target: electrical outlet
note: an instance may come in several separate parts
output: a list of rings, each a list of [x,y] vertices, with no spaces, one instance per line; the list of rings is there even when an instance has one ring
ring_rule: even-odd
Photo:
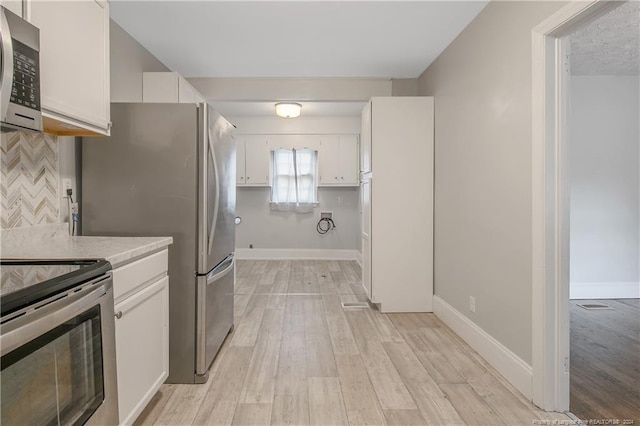
[[[323,219],[332,219],[332,212],[321,212],[320,214],[320,218]]]
[[[476,304],[475,297],[471,296],[469,296],[469,307],[470,311],[475,313],[476,311]]]
[[[338,196],[337,199],[338,204],[342,204],[344,200],[345,199],[341,196]]]
[[[62,180],[62,184],[63,198],[68,198],[67,191],[68,189],[72,189],[72,184],[71,179],[66,178]]]

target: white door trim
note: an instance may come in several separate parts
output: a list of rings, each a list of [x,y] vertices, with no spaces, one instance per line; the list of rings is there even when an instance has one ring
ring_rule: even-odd
[[[568,207],[566,143],[565,117],[568,98],[564,59],[567,42],[562,37],[619,5],[622,1],[587,0],[571,2],[532,30],[532,335],[533,403],[548,411],[567,411],[569,407],[569,259]]]

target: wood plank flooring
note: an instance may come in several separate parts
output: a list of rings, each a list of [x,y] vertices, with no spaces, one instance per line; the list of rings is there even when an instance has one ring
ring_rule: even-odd
[[[372,309],[342,308],[341,302],[367,301],[360,284],[361,274],[358,263],[348,261],[283,260],[279,261],[239,261],[236,273],[235,330],[226,340],[212,367],[209,382],[203,385],[164,385],[138,419],[136,425],[385,425],[530,425],[536,420],[570,420],[565,414],[543,412],[529,402],[433,314],[384,314]]]
[[[571,350],[570,369],[570,411],[580,419],[618,419],[622,425],[624,420],[633,420],[635,424],[640,424],[640,299],[618,299],[614,300],[570,300],[571,329],[570,346]],[[601,303],[611,306],[612,310],[587,310],[577,305],[580,303]]]

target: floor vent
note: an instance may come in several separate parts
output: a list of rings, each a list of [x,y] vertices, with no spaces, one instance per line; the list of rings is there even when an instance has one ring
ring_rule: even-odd
[[[342,305],[343,309],[362,309],[369,308],[369,304],[366,302],[342,302]]]
[[[605,310],[612,309],[611,307],[605,304],[599,303],[586,303],[582,304],[577,304],[577,306],[581,307],[587,310]]]

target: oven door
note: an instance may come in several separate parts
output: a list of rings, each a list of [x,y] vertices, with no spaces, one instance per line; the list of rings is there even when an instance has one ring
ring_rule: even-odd
[[[118,421],[113,294],[111,277],[107,275],[94,280],[52,301],[46,301],[38,306],[27,308],[22,315],[5,321],[1,326],[0,341],[1,361],[0,370],[1,401],[0,424],[89,424],[116,425]]]

